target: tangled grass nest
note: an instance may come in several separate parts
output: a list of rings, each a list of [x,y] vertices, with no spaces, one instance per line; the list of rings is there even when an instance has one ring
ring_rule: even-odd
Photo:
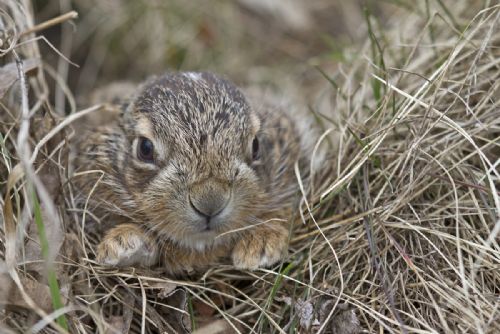
[[[0,3],[0,130],[1,229],[0,234],[0,332],[143,333],[345,333],[370,332],[434,333],[439,332],[500,333],[500,107],[500,6],[492,1],[455,1],[451,7],[440,2],[424,1],[391,17],[385,29],[367,18],[367,42],[355,53],[346,53],[345,62],[334,70],[322,69],[322,88],[309,107],[323,133],[319,140],[328,150],[325,165],[312,171],[310,182],[312,191],[303,194],[287,259],[277,267],[250,272],[236,271],[230,266],[222,266],[183,280],[168,279],[160,269],[108,269],[94,263],[94,250],[100,236],[86,222],[92,214],[75,205],[71,183],[72,172],[68,147],[74,134],[68,126],[101,109],[98,105],[62,116],[52,104],[47,77],[57,77],[57,71],[46,66],[38,45],[43,41],[43,24],[55,25],[75,16],[73,12],[35,27],[31,8],[10,0]],[[67,84],[58,80],[55,101],[70,95]],[[75,102],[68,98],[72,111],[77,109]]]

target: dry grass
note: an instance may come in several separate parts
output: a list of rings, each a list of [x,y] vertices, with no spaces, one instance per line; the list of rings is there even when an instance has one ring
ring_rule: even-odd
[[[0,59],[1,65],[0,96],[0,167],[2,226],[0,233],[0,332],[59,332],[86,333],[141,332],[145,333],[184,332],[190,328],[199,333],[245,332],[264,333],[349,333],[349,326],[368,332],[438,333],[500,333],[500,99],[500,6],[493,1],[455,1],[448,7],[441,1],[424,1],[402,7],[390,19],[387,28],[380,28],[374,17],[367,18],[368,39],[358,53],[345,52],[345,64],[322,71],[328,79],[316,82],[314,99],[307,90],[311,108],[325,134],[322,139],[330,160],[314,173],[311,193],[304,194],[288,257],[280,266],[244,273],[225,265],[179,282],[166,278],[160,270],[105,269],[93,261],[98,234],[88,218],[93,214],[75,205],[71,185],[71,167],[68,163],[68,144],[74,134],[65,126],[99,109],[99,105],[79,112],[66,82],[68,66],[36,67],[47,56],[39,52],[39,44],[47,44],[28,31],[34,23],[31,9],[10,0],[0,3]],[[59,108],[65,100],[72,113],[64,117],[53,105],[47,77],[58,77],[54,96]]]

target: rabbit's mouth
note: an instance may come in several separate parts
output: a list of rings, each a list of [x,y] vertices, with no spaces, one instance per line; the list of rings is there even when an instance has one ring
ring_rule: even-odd
[[[190,237],[183,240],[180,243],[189,248],[199,251],[203,251],[208,248],[217,246],[222,244],[227,243],[229,237],[216,231],[215,229],[206,229],[190,235]]]
[[[194,219],[193,224],[195,228],[195,233],[203,235],[207,238],[215,238],[219,234],[224,232],[224,226],[226,226],[230,210],[224,210],[217,214],[213,216],[209,216],[197,214],[197,217]]]

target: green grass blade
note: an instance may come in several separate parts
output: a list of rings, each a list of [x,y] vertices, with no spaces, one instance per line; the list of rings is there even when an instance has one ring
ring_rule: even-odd
[[[277,292],[281,286],[282,280],[283,282],[283,277],[288,275],[290,272],[295,266],[295,262],[293,261],[292,261],[284,268],[276,278],[275,282],[272,288],[269,296],[267,300],[266,305],[264,309],[267,310],[272,303],[272,302],[275,297]],[[259,332],[262,332],[263,328],[268,324],[267,318],[264,317],[260,323],[259,330]]]
[[[37,227],[41,246],[42,255],[47,265],[47,277],[52,300],[52,303],[55,310],[61,309],[64,306],[62,302],[59,286],[54,269],[50,263],[49,258],[49,246],[42,215],[39,201],[37,195],[33,190],[34,216]],[[64,314],[57,318],[57,322],[60,326],[66,330],[68,330],[67,320]]]

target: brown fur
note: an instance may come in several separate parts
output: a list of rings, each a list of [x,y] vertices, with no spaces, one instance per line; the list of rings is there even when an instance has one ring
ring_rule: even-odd
[[[127,221],[113,227],[106,233],[97,250],[97,261],[110,265],[150,265],[160,263],[173,274],[202,269],[230,258],[237,268],[252,269],[277,263],[286,253],[291,211],[297,190],[293,167],[301,155],[300,135],[291,117],[280,110],[270,108],[255,110],[250,107],[242,93],[230,82],[208,73],[173,73],[149,80],[123,110],[118,122],[95,129],[81,141],[76,165],[79,172],[86,170],[99,170],[103,172],[102,178],[95,188],[91,209],[112,214],[116,221]],[[142,161],[137,157],[138,137],[149,138],[154,143],[155,155],[153,164]],[[75,178],[83,199],[87,197],[101,175],[94,173],[81,175]],[[220,214],[211,218],[209,224],[196,208],[203,211],[213,203],[227,203]],[[258,137],[258,159],[252,158],[253,140]]]

